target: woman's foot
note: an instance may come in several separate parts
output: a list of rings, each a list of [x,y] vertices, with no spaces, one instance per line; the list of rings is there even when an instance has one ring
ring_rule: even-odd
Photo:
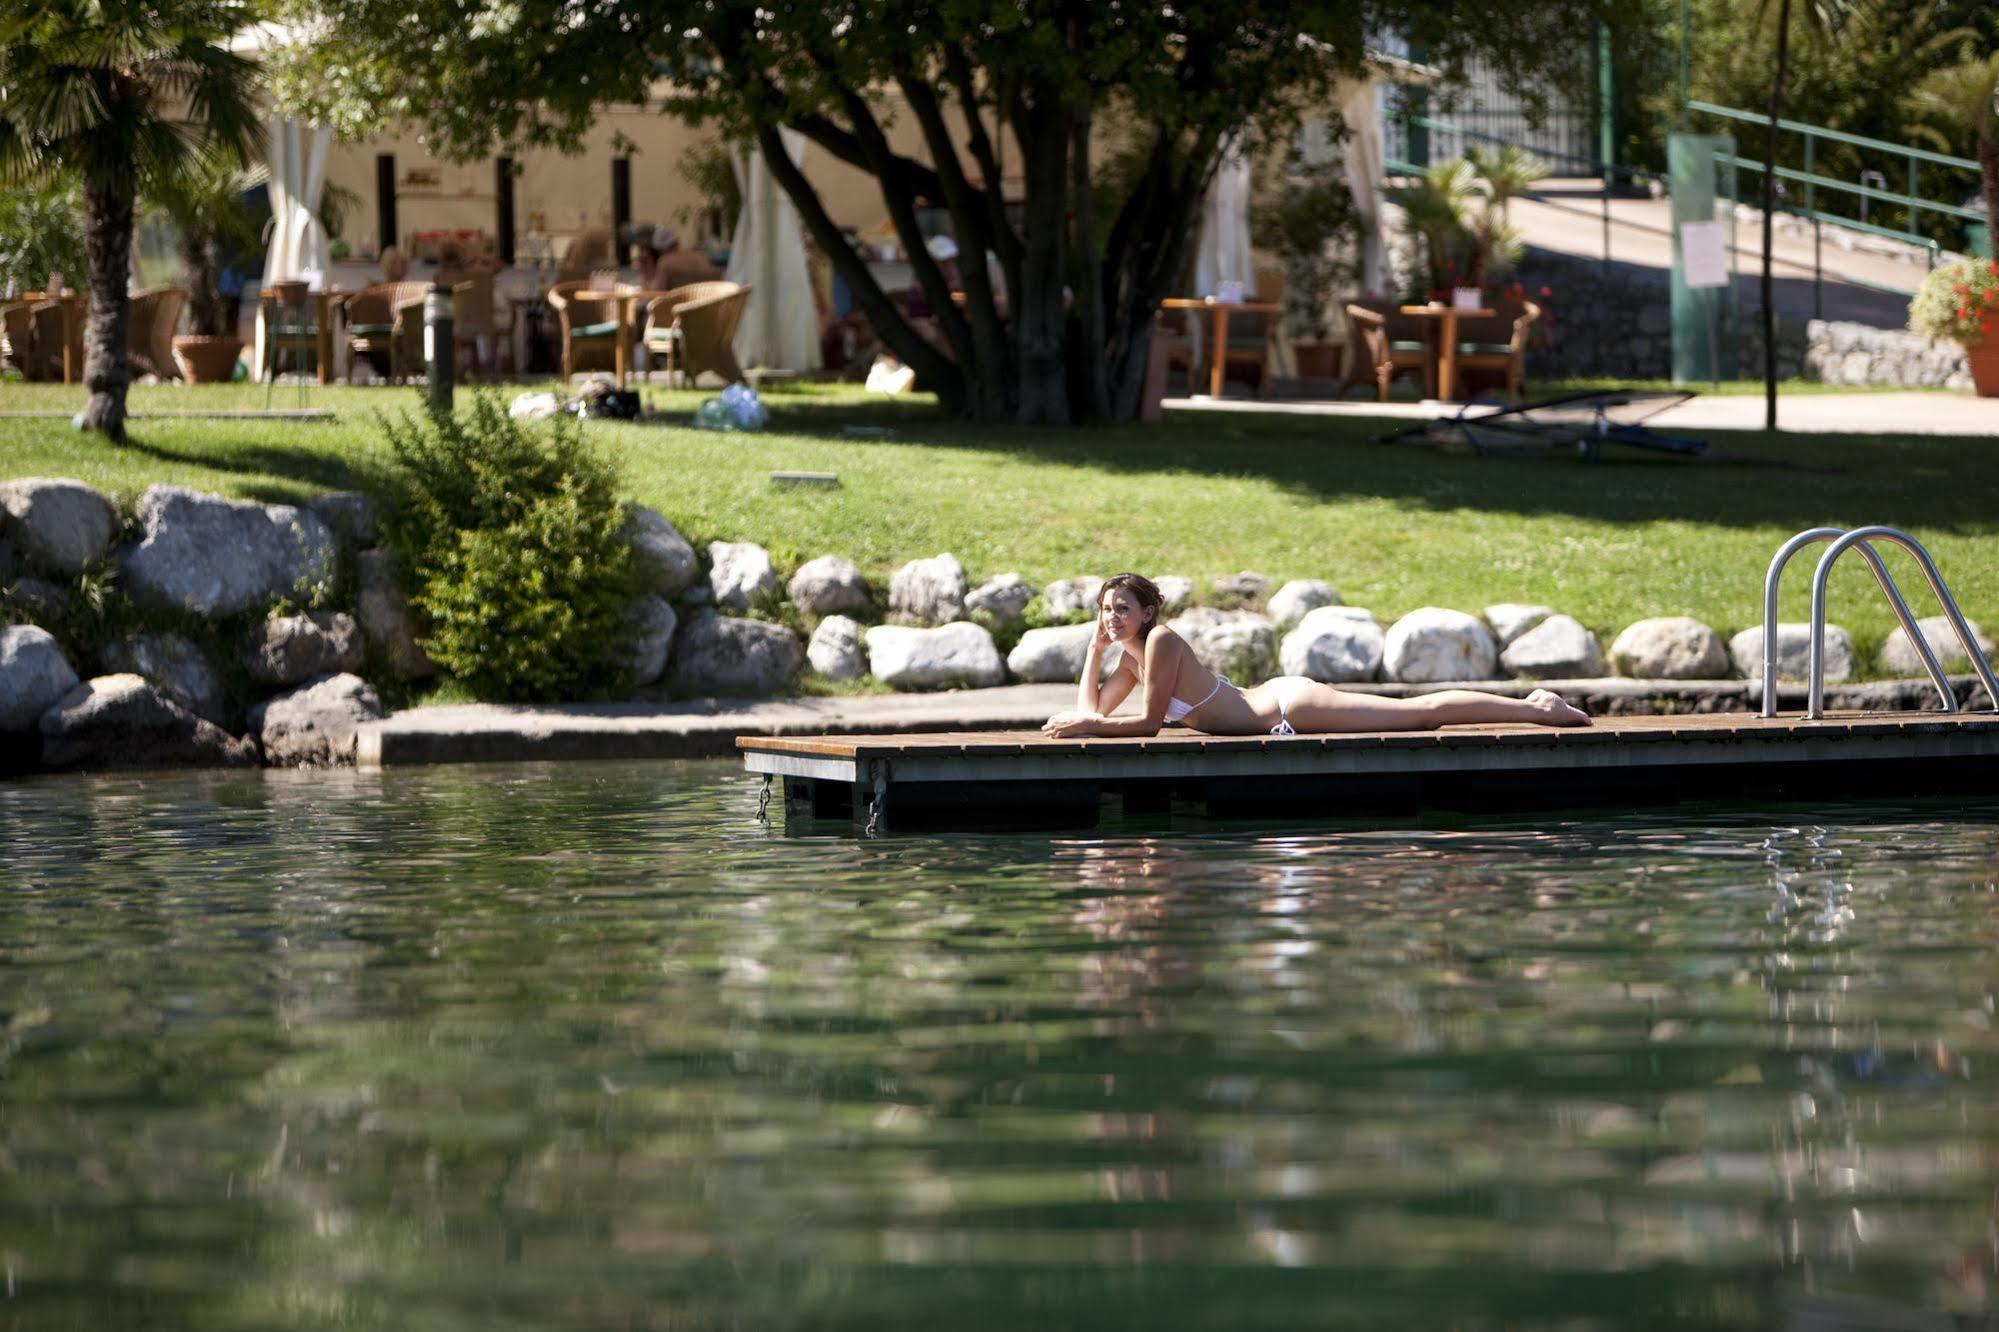
[[[1583,726],[1591,724],[1589,716],[1563,699],[1560,695],[1545,689],[1535,689],[1528,694],[1525,700],[1543,715],[1535,719],[1541,724],[1559,726]]]

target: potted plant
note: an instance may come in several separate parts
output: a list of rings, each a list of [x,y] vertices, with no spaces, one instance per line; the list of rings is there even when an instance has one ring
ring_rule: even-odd
[[[1509,222],[1510,203],[1547,175],[1547,166],[1526,150],[1508,144],[1491,153],[1473,149],[1456,162],[1435,164],[1411,184],[1385,191],[1386,197],[1404,210],[1410,230],[1422,241],[1426,272],[1428,298],[1446,300],[1454,289],[1484,291],[1518,266],[1524,248],[1517,229]]]
[[[1364,222],[1335,162],[1310,163],[1295,147],[1288,159],[1282,185],[1275,197],[1260,201],[1250,214],[1253,244],[1282,256],[1285,271],[1284,324],[1295,354],[1297,373],[1303,379],[1333,379],[1340,373],[1339,359],[1343,344],[1333,336],[1340,323],[1339,292],[1355,280]]]
[[[1999,299],[1999,262],[1988,260],[1963,260],[1935,268],[1928,274],[1911,303],[1909,327],[1914,332],[1936,338],[1950,338],[1962,345],[1978,396],[1999,397]]]
[[[230,251],[253,250],[259,246],[261,215],[244,196],[266,177],[262,166],[245,169],[218,155],[203,156],[198,168],[182,174],[154,196],[154,205],[173,225],[177,235],[177,251],[189,289],[186,333],[172,337],[173,353],[186,380],[195,383],[227,382],[232,376],[243,346],[218,286],[225,255]]]

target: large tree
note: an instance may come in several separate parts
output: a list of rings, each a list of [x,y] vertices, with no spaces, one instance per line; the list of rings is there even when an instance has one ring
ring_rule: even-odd
[[[0,6],[0,185],[41,184],[74,173],[83,185],[89,298],[85,337],[86,427],[122,440],[130,375],[127,353],[128,285],[135,206],[142,190],[195,170],[204,154],[227,153],[246,165],[261,136],[253,95],[257,67],[227,49],[227,41],[255,20],[252,11],[231,0],[16,0]]]
[[[279,56],[281,96],[357,136],[406,119],[422,124],[440,152],[471,158],[502,144],[574,146],[596,110],[609,103],[647,103],[755,144],[884,340],[951,409],[981,419],[1041,423],[1128,418],[1137,408],[1154,311],[1181,274],[1201,197],[1231,136],[1264,145],[1307,112],[1328,109],[1334,81],[1362,70],[1368,34],[1399,33],[1448,70],[1483,52],[1520,80],[1581,63],[1565,59],[1599,0],[1344,0],[1266,0],[1172,5],[1146,0],[886,0],[812,4],[767,0],[640,0],[593,6],[506,0],[289,0],[302,42]],[[924,340],[851,250],[811,184],[780,149],[780,126],[800,131],[820,150],[873,176],[936,320],[941,346]],[[1090,146],[1111,124],[1139,136],[1129,187],[1107,197],[1092,185]],[[922,246],[918,214],[923,202],[946,209],[964,255],[962,305]],[[921,150],[899,149],[891,120],[905,116]],[[995,255],[1004,290],[989,281],[983,254]]]

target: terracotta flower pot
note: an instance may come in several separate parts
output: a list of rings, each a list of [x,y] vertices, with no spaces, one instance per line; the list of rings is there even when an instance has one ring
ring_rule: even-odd
[[[1965,353],[1977,395],[1984,397],[1999,397],[1999,337],[1988,337],[1977,347],[1965,347]]]
[[[193,383],[217,383],[230,381],[244,344],[242,338],[230,336],[175,335],[172,340],[173,354],[187,381]]]
[[[1338,377],[1343,344],[1327,342],[1299,342],[1293,344],[1297,373],[1301,379],[1329,380]]]

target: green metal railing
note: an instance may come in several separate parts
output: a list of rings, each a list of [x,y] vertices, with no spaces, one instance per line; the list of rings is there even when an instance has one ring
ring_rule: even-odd
[[[1985,211],[1922,196],[1918,190],[1918,167],[1922,162],[1967,171],[1977,176],[1981,168],[1973,160],[1780,118],[1776,123],[1780,132],[1804,135],[1804,170],[1778,166],[1773,173],[1778,180],[1805,185],[1804,205],[1782,202],[1779,209],[1818,223],[1829,223],[1925,247],[1933,268],[1941,248],[1935,240],[1917,230],[1922,214],[1929,213],[1973,223],[1986,222]],[[1835,142],[1903,160],[1909,185],[1905,192],[1867,184],[1865,175],[1857,182],[1828,177],[1812,170],[1818,141]],[[1864,207],[1874,201],[1907,209],[1907,228],[1896,228],[1818,209],[1819,189],[1857,196]],[[1761,128],[1771,124],[1766,115],[1689,99],[1687,106],[1690,111]],[[1723,165],[1763,172],[1763,162],[1738,155],[1723,155]]]

